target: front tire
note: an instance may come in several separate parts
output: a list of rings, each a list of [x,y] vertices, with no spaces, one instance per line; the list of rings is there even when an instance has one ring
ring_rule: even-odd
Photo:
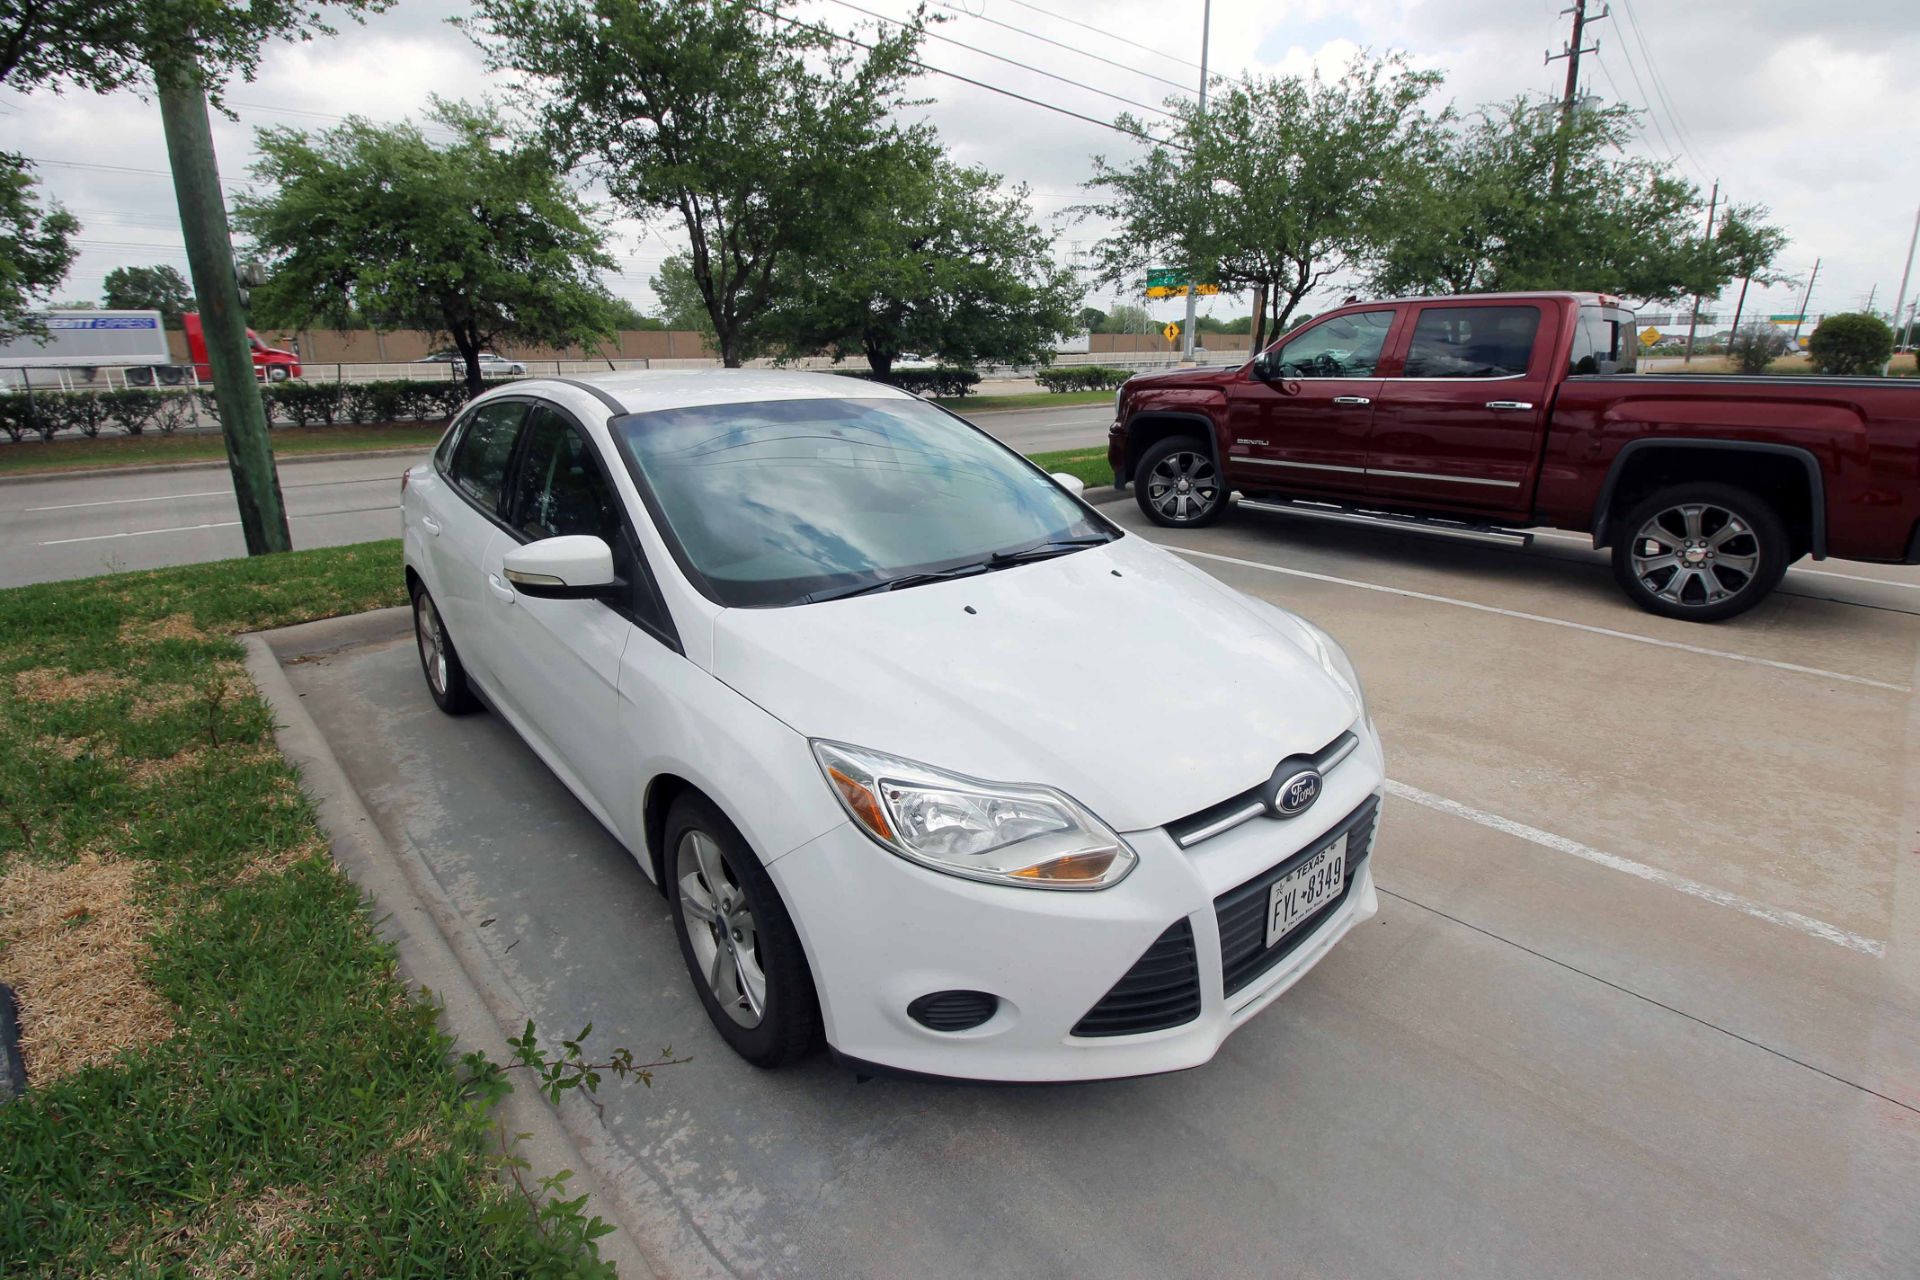
[[[689,792],[674,801],[665,826],[665,873],[674,926],[693,985],[716,1030],[742,1058],[760,1068],[778,1068],[808,1055],[820,1039],[820,1016],[813,981],[796,931],[769,875],[739,832],[706,797]]]
[[[1646,611],[1667,617],[1705,623],[1729,619],[1755,606],[1777,586],[1793,556],[1792,541],[1781,518],[1770,504],[1748,491],[1726,484],[1702,482],[1678,485],[1654,493],[1632,507],[1619,522],[1612,550],[1613,572],[1625,593]]]
[[[1171,437],[1152,445],[1141,459],[1135,475],[1135,497],[1141,511],[1154,523],[1163,527],[1188,528],[1208,526],[1219,518],[1227,505],[1229,490],[1204,444],[1190,437]]]
[[[440,710],[449,715],[464,715],[478,708],[479,703],[472,691],[462,664],[447,632],[436,605],[425,586],[415,583],[412,594],[416,644],[430,694]]]

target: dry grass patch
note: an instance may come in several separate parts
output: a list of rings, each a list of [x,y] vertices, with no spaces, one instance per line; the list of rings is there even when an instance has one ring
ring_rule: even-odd
[[[13,676],[13,694],[22,701],[41,705],[78,701],[120,692],[133,683],[128,678],[97,671],[79,673],[53,668],[29,668]]]
[[[280,874],[313,857],[330,857],[330,848],[324,840],[316,836],[288,848],[268,854],[249,863],[234,874],[230,882],[234,886],[246,885],[265,876]]]
[[[102,760],[114,758],[118,751],[114,743],[106,739],[78,738],[61,735],[42,735],[33,739],[33,746],[39,750],[71,762],[88,753]]]
[[[206,747],[196,745],[183,749],[172,756],[162,759],[143,759],[132,764],[126,773],[130,781],[144,787],[167,779],[183,771],[198,766],[206,756]]]
[[[135,644],[172,640],[202,641],[211,638],[196,625],[191,615],[184,613],[176,613],[157,620],[130,619],[121,626],[119,636],[124,643]]]
[[[137,900],[136,863],[88,851],[71,864],[54,868],[21,856],[0,877],[0,967],[20,998],[24,1059],[36,1088],[82,1068],[107,1062],[122,1051],[158,1042],[175,1032],[171,1006],[152,989],[142,973],[153,925]]]

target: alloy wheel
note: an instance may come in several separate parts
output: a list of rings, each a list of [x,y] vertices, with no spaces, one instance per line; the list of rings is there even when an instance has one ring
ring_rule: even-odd
[[[1167,520],[1183,523],[1198,519],[1205,515],[1220,498],[1220,488],[1213,462],[1203,454],[1185,450],[1169,453],[1158,461],[1147,477],[1147,499]]]
[[[422,590],[415,600],[416,636],[424,671],[434,693],[444,696],[447,692],[448,666],[445,633],[432,598]]]
[[[697,828],[683,833],[676,856],[680,875],[678,889],[688,937],[701,975],[716,1001],[736,1023],[745,1028],[758,1026],[765,1014],[768,984],[759,953],[759,931],[746,892],[719,843]]]
[[[1644,588],[1660,599],[1685,608],[1723,603],[1751,587],[1761,567],[1760,543],[1751,523],[1732,509],[1708,503],[1684,503],[1656,513],[1636,532],[1631,550],[1632,572]]]

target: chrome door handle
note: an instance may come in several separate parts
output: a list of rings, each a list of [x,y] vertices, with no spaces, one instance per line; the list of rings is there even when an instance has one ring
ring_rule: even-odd
[[[422,516],[420,522],[423,528],[432,536],[440,536],[442,526],[430,516]]]
[[[497,575],[489,574],[488,579],[489,588],[496,598],[511,606],[515,600],[515,591]]]
[[[1497,400],[1486,402],[1485,408],[1491,411],[1499,412],[1504,411],[1531,411],[1535,406],[1530,402]]]
[[[1333,398],[1332,403],[1339,406],[1365,406],[1371,403],[1370,398],[1361,396],[1338,396]]]

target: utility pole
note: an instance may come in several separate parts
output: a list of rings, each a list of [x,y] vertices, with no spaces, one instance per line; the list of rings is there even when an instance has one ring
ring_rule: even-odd
[[[1870,289],[1869,297],[1864,305],[1863,309],[1867,314],[1871,314],[1873,303],[1877,295],[1877,281]]]
[[[1198,108],[1198,118],[1204,130],[1205,124],[1208,81],[1207,67],[1210,26],[1210,0],[1203,0],[1203,21]],[[1183,359],[1191,363],[1194,359],[1195,342],[1196,292],[1198,281],[1190,274],[1187,281]]]
[[[1690,362],[1693,354],[1700,304],[1700,297],[1697,293],[1694,297],[1690,318],[1689,329],[1683,363]],[[1703,235],[1703,245],[1711,240],[1713,223],[1717,208],[1718,183],[1716,178],[1713,186],[1709,212],[1705,231]]]
[[[1797,351],[1801,327],[1806,317],[1815,282],[1821,265],[1821,259],[1817,258],[1809,278],[1801,306],[1797,314],[1793,337],[1794,344]]]
[[[1589,15],[1586,8],[1587,0],[1576,0],[1571,7],[1561,10],[1561,14],[1573,16],[1571,39],[1559,54],[1546,53],[1543,66],[1564,58],[1568,64],[1566,81],[1561,103],[1560,140],[1555,153],[1550,187],[1556,196],[1560,192],[1566,156],[1566,134],[1571,128],[1577,101],[1580,58],[1585,53],[1597,53],[1600,47],[1597,40],[1590,46],[1583,45],[1586,24],[1603,20],[1610,16],[1610,8],[1604,5],[1600,13]]]
[[[221,427],[248,555],[291,550],[290,537],[269,437],[264,404],[257,387],[232,252],[231,239],[211,135],[205,87],[200,68],[189,51],[154,65],[156,87],[194,290],[213,377]]]

